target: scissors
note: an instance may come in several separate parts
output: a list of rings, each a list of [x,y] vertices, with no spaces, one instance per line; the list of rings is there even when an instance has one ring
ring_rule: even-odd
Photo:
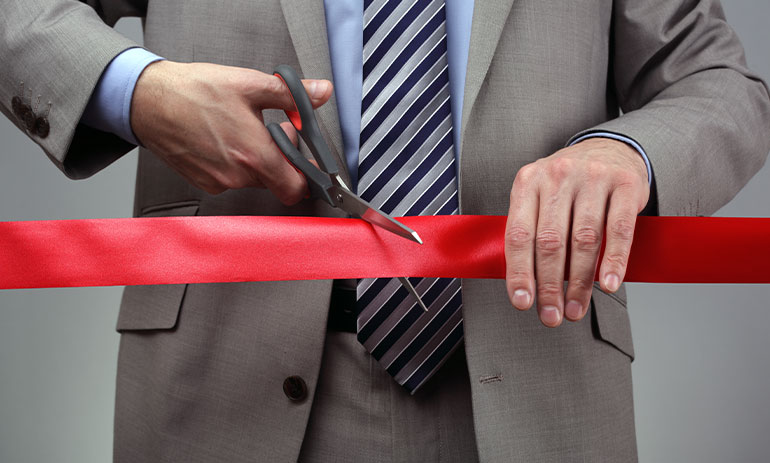
[[[266,127],[286,159],[301,173],[305,176],[312,197],[325,201],[332,207],[341,209],[352,216],[360,218],[374,225],[419,244],[423,243],[417,232],[399,222],[389,215],[373,206],[351,191],[340,175],[338,166],[326,142],[321,134],[309,97],[299,76],[291,66],[279,65],[274,70],[274,75],[280,78],[288,88],[296,110],[285,110],[287,116],[310,150],[320,169],[313,165],[301,154],[277,123],[269,123]],[[411,283],[404,277],[399,277],[399,281],[417,300],[422,309],[427,312],[428,310]]]

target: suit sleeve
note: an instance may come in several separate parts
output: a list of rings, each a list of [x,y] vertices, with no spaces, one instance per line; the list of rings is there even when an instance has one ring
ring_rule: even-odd
[[[142,4],[129,1],[111,3],[92,1],[88,4],[73,0],[33,0],[6,2],[0,21],[3,38],[0,51],[0,110],[35,142],[68,177],[76,179],[88,177],[120,157],[135,146],[114,135],[93,129],[78,122],[103,71],[113,58],[125,50],[139,45],[110,28],[120,17],[129,15],[140,16],[144,14]],[[36,117],[46,117],[47,123],[45,129],[25,123],[13,98],[18,97],[33,110]]]
[[[617,98],[623,112],[622,116],[580,133],[573,138],[597,131],[621,134],[638,142],[644,149],[652,165],[657,212],[661,215],[710,215],[734,197],[737,193],[763,165],[770,149],[770,99],[767,86],[747,68],[742,47],[735,33],[726,23],[723,11],[718,1],[662,1],[616,0],[613,13],[612,76]]]

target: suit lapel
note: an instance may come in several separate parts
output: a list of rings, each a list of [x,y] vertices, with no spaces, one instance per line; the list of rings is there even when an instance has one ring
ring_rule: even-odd
[[[281,0],[281,6],[298,59],[300,67],[300,75],[309,78],[322,78],[333,81],[323,2],[318,0]],[[328,142],[346,181],[350,181],[343,155],[342,139],[336,99],[333,95],[330,100],[316,111],[316,116],[323,134]]]
[[[461,128],[461,140],[464,140],[464,131],[480,88],[485,78],[504,26],[508,19],[514,0],[475,0],[471,34],[464,94]]]

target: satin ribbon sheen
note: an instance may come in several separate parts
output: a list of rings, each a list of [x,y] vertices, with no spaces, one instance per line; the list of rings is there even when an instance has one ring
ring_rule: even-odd
[[[130,285],[413,276],[426,277],[505,278],[504,238],[505,216],[424,216],[399,219],[420,234],[426,244],[419,245],[355,219],[292,217],[213,216],[9,222],[0,222],[0,289],[56,287]],[[770,219],[742,218],[663,217],[639,217],[625,281],[680,283],[770,283]]]

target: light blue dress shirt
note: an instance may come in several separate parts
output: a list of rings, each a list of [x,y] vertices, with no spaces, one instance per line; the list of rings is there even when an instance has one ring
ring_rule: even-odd
[[[360,135],[362,90],[362,59],[363,5],[361,0],[324,0],[328,41],[346,163],[354,188],[357,183],[358,158]],[[131,143],[138,144],[130,126],[130,104],[135,85],[141,73],[147,65],[162,58],[142,48],[131,48],[116,56],[104,71],[84,112],[81,122],[96,129],[115,134]],[[460,144],[460,130],[465,81],[470,41],[474,0],[446,0],[447,54],[455,155]],[[619,134],[603,132],[592,132],[575,140],[573,144],[592,137],[610,138],[624,142],[637,149],[647,165],[648,181],[652,180],[651,164],[642,147],[632,139]]]
[[[135,85],[142,72],[150,63],[164,59],[142,48],[132,48],[124,51],[113,59],[102,74],[98,83],[93,92],[81,118],[82,123],[96,129],[114,134],[133,144],[138,144],[130,125],[130,111],[131,101]]]

